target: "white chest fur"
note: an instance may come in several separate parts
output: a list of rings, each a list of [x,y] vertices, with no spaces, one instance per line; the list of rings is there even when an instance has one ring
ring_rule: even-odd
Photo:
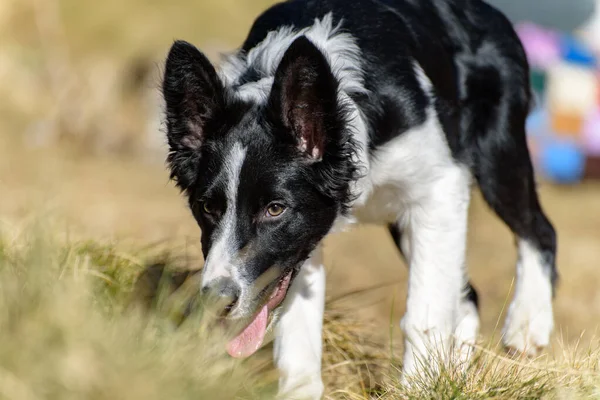
[[[457,166],[453,159],[444,134],[434,110],[430,109],[428,113],[428,117],[423,124],[404,133],[377,150],[370,156],[369,165],[369,173],[357,183],[357,187],[361,192],[353,208],[352,213],[356,222],[380,224],[394,222],[401,218],[408,209],[419,203],[432,189],[432,183],[444,176],[447,170]]]

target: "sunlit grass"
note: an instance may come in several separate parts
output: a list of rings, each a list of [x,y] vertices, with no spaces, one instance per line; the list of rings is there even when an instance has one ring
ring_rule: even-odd
[[[135,308],[125,306],[134,286],[134,276],[143,269],[134,257],[119,256],[112,249],[83,245],[59,245],[41,236],[30,236],[12,243],[0,242],[0,398],[16,399],[161,399],[260,398],[271,391],[273,382],[226,357],[222,349],[194,318],[190,318],[176,329],[170,314],[158,312],[143,314]]]
[[[29,230],[10,240],[0,239],[0,398],[13,399],[247,399],[272,397],[276,386],[276,374],[269,362],[269,348],[265,349],[253,358],[240,362],[225,356],[219,337],[202,325],[197,315],[182,319],[190,287],[185,284],[195,273],[176,269],[173,256],[146,248],[126,254],[115,247],[89,241],[80,243],[60,243],[36,230]],[[369,326],[353,319],[346,309],[330,309],[326,314],[323,376],[327,384],[327,398],[364,399],[368,398],[389,399],[488,399],[588,398],[600,396],[599,353],[597,349],[566,349],[564,358],[531,360],[508,358],[490,347],[478,347],[473,362],[463,370],[455,366],[440,366],[437,373],[428,365],[424,365],[425,375],[411,380],[409,387],[400,384],[400,363],[390,355],[390,345],[370,339]]]

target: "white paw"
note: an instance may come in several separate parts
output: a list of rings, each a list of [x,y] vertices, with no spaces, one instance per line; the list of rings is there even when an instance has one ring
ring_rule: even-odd
[[[459,318],[454,334],[456,343],[455,344],[457,352],[455,360],[462,365],[466,365],[470,360],[474,351],[474,346],[476,343],[479,330],[479,317],[477,309],[473,303],[465,301],[461,303],[459,311]]]
[[[406,317],[401,321],[401,326],[405,336],[404,347],[403,368],[402,372],[401,385],[410,387],[413,381],[427,377],[435,376],[438,372],[441,364],[449,361],[450,355],[451,333],[442,333],[438,330],[434,329],[419,329],[408,323]]]
[[[322,398],[324,391],[324,386],[320,376],[308,377],[305,379],[296,379],[292,380],[290,379],[286,380],[284,379],[280,380],[279,389],[277,397],[277,400],[319,400]]]
[[[530,302],[523,302],[515,299],[509,310],[503,330],[503,344],[508,352],[514,354],[524,354],[528,356],[534,357],[540,354],[543,349],[549,344],[550,336],[553,329],[553,316],[551,299],[533,302],[530,297]]]
[[[522,239],[519,243],[519,259],[517,263],[517,277],[514,298],[509,308],[503,331],[503,342],[507,352],[515,354],[524,354],[528,356],[537,356],[548,345],[553,327],[552,292],[552,287],[548,272],[550,267],[544,264],[544,259],[537,249]]]

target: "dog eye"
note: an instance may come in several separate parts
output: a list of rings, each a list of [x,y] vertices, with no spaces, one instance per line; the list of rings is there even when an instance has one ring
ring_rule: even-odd
[[[203,201],[201,205],[202,207],[202,211],[207,214],[212,214],[214,213],[214,209],[212,205],[207,201]]]
[[[284,212],[286,208],[281,204],[277,203],[273,203],[268,206],[266,213],[266,217],[276,217],[280,216]]]

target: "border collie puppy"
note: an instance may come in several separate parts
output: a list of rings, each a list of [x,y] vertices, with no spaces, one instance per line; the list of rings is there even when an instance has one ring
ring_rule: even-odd
[[[223,300],[220,316],[241,326],[226,347],[231,356],[249,356],[261,346],[268,332],[274,336],[274,361],[280,372],[280,393],[285,396],[295,393],[312,399],[322,396],[321,363],[325,276],[320,245],[328,234],[355,223],[376,223],[386,225],[409,266],[407,310],[400,324],[405,335],[404,376],[405,383],[437,354],[444,361],[466,361],[478,331],[477,296],[468,279],[465,256],[468,208],[472,183],[476,183],[491,207],[514,233],[518,251],[515,292],[502,334],[506,349],[535,355],[548,343],[553,324],[552,297],[557,275],[555,267],[556,234],[539,203],[525,133],[525,122],[531,103],[527,61],[522,47],[509,21],[498,11],[480,0],[291,0],[273,6],[257,18],[241,48],[216,68],[190,43],[175,41],[167,57],[163,84],[171,176],[188,197],[191,210],[200,227],[205,260],[201,293]]]

